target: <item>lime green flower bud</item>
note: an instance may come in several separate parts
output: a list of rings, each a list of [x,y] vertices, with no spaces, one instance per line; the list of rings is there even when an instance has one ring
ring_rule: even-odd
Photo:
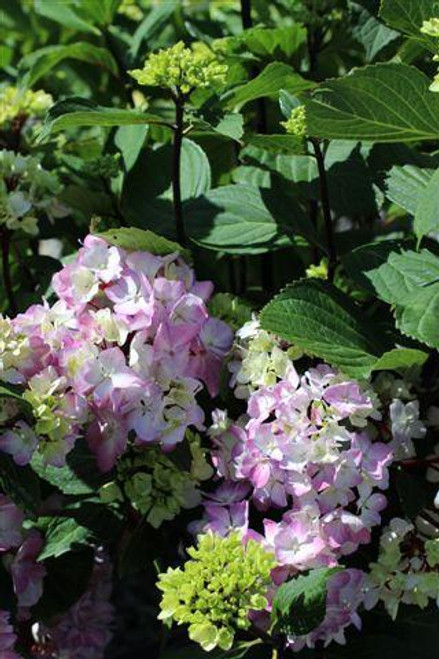
[[[432,18],[428,20],[424,20],[421,28],[420,29],[421,33],[426,34],[426,35],[439,38],[439,18]]]
[[[300,137],[305,137],[307,132],[306,123],[306,112],[305,107],[302,105],[293,109],[288,120],[284,122],[281,122],[281,124],[285,129],[288,134],[294,135]]]
[[[328,275],[328,266],[327,259],[323,258],[318,265],[311,264],[306,270],[306,277],[311,278],[327,279]]]
[[[117,13],[125,16],[131,20],[138,22],[142,20],[144,14],[141,8],[135,0],[122,0],[122,1],[118,8]]]
[[[274,556],[253,539],[244,544],[239,533],[235,532],[224,538],[212,533],[200,536],[197,548],[192,547],[188,551],[190,558],[181,569],[170,569],[159,576],[158,587],[163,593],[159,618],[166,621],[173,620],[179,624],[188,624],[190,638],[201,645],[206,652],[218,647],[228,651],[232,646],[235,633],[238,629],[248,629],[251,625],[248,617],[249,611],[264,609],[267,605],[266,593],[271,582],[270,573],[276,563]]]
[[[439,92],[439,71],[435,76],[433,80],[433,81],[429,87],[429,90],[433,92]]]
[[[20,115],[26,117],[30,116],[37,117],[42,117],[53,102],[52,96],[41,90],[36,91],[26,90],[21,90],[12,86],[8,86],[0,89],[0,126],[7,122],[11,121]]]
[[[147,58],[143,69],[137,69],[129,72],[141,85],[154,86],[173,89],[184,94],[189,94],[195,89],[224,84],[228,67],[219,63],[213,54],[200,49],[194,50],[186,47],[181,41],[170,48],[161,50],[157,53],[153,53]]]

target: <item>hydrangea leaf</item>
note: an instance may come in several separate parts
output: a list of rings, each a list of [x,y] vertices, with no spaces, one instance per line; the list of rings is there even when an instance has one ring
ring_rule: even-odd
[[[430,79],[423,73],[414,67],[399,63],[391,62],[377,64],[355,69],[348,76],[323,82],[309,98],[305,100],[308,131],[310,135],[321,138],[367,140],[378,142],[398,142],[428,140],[435,140],[439,138],[439,95],[429,92]]]
[[[439,170],[438,168],[431,178],[423,191],[414,216],[414,229],[418,238],[422,238],[426,234],[439,231]]]
[[[413,38],[435,54],[437,51],[437,40],[430,36],[422,33],[420,30],[424,21],[429,19],[438,15],[439,11],[439,5],[437,0],[382,0],[380,12],[380,17],[386,24],[404,34]]]
[[[246,143],[255,147],[278,153],[283,152],[295,154],[302,154],[304,151],[304,141],[301,137],[293,135],[273,134],[271,135],[257,134],[247,136]]]
[[[293,54],[306,40],[306,29],[298,23],[294,23],[293,25],[284,27],[268,28],[258,26],[253,28],[247,29],[240,34],[216,40],[214,43],[215,50],[226,53],[228,55],[242,55],[246,58],[249,58],[249,52],[257,58],[285,58],[289,60]]]
[[[378,54],[390,43],[401,36],[397,31],[391,29],[378,20],[368,8],[360,5],[359,3],[353,3],[353,7],[355,14],[355,26],[353,30],[353,38],[363,46],[365,53],[367,62],[373,61]]]
[[[101,33],[89,20],[85,20],[78,15],[74,10],[78,4],[72,0],[64,0],[64,2],[54,2],[51,0],[35,0],[33,9],[38,14],[56,22],[64,26],[77,31],[91,33],[97,35]]]
[[[372,283],[379,297],[388,303],[396,306],[396,313],[397,325],[401,331],[411,337],[421,341],[432,347],[439,347],[439,330],[438,326],[439,308],[439,257],[425,249],[419,252],[409,251],[395,252],[391,253],[387,261],[375,269],[368,272],[367,276]]]
[[[149,128],[147,124],[141,124],[137,125],[132,125],[120,126],[115,133],[114,140],[115,144],[120,151],[123,159],[126,171],[130,171],[135,164],[144,144]]]
[[[262,97],[272,97],[277,96],[280,90],[285,89],[289,92],[295,94],[299,92],[313,88],[315,83],[305,79],[301,76],[291,67],[281,62],[272,62],[257,76],[252,80],[235,88],[231,91],[224,95],[224,102],[226,107],[230,109],[242,107],[249,102]]]
[[[390,254],[404,247],[410,247],[414,246],[414,241],[388,240],[384,240],[362,245],[348,252],[342,256],[342,263],[351,279],[363,288],[371,293],[375,293],[375,287],[368,273],[374,271],[387,262]]]
[[[412,215],[414,215],[421,199],[434,173],[433,169],[421,168],[410,164],[402,166],[397,165],[392,167],[385,181],[386,187],[385,195],[391,201],[401,207]]]
[[[175,10],[180,5],[179,1],[167,0],[168,1],[155,6],[150,9],[130,40],[131,44],[130,49],[130,54],[134,60],[135,59],[142,44],[147,40],[151,41],[152,38],[166,23]]]
[[[318,280],[298,281],[289,286],[272,300],[261,312],[261,327],[274,333],[306,351],[319,357],[338,367],[345,373],[354,377],[368,376],[378,357],[389,347],[385,338],[378,338],[376,330],[358,306],[347,296],[329,283]]]
[[[118,229],[113,229],[95,234],[111,244],[130,251],[146,251],[159,256],[163,256],[177,252],[181,253],[184,258],[189,258],[189,252],[183,248],[177,243],[160,236],[149,230],[144,230],[133,227],[123,227]]]
[[[167,124],[164,120],[157,116],[132,109],[117,109],[101,106],[89,100],[78,97],[73,97],[60,101],[54,104],[47,114],[45,122],[39,136],[40,141],[51,133],[60,131],[66,128],[82,126],[104,126],[108,127],[141,124]]]
[[[67,455],[65,467],[57,467],[44,464],[42,457],[38,452],[34,454],[31,463],[33,470],[37,473],[39,477],[56,487],[64,494],[75,495],[85,495],[94,493],[104,481],[102,474],[98,471],[95,458],[88,449],[84,442],[78,441],[74,449]]]
[[[296,234],[303,235],[315,243],[316,238],[303,211],[294,200],[270,190],[261,189],[247,185],[238,184],[219,187],[211,190],[201,197],[187,204],[186,211],[188,234],[193,241],[209,249],[238,254],[257,254],[294,245]]]
[[[117,64],[114,58],[108,50],[94,45],[87,42],[78,42],[73,44],[48,46],[31,52],[22,59],[20,63],[20,68],[24,70],[28,69],[25,74],[23,84],[31,88],[37,81],[61,62],[67,59],[73,59],[95,65],[109,71],[116,76],[118,72]]]
[[[327,582],[336,573],[342,570],[342,568],[318,568],[311,571],[307,574],[296,577],[282,584],[277,591],[273,603],[272,618],[280,632],[293,636],[306,635],[317,627],[323,621],[326,611]]]
[[[42,561],[48,558],[54,557],[58,557],[74,549],[87,544],[91,534],[89,529],[80,525],[73,518],[54,518],[49,523],[45,531],[45,544],[42,551],[38,557],[38,561]]]
[[[34,471],[28,466],[18,467],[10,456],[0,452],[0,491],[4,492],[16,505],[33,515],[41,499],[40,485],[37,477]]]
[[[373,370],[394,370],[398,371],[407,369],[416,366],[422,366],[426,361],[428,357],[428,353],[421,350],[410,348],[394,348],[381,356],[375,364]]]

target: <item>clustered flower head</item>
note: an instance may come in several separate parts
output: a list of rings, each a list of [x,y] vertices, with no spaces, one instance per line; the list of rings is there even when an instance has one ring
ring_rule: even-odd
[[[193,508],[201,502],[201,494],[199,488],[200,483],[212,476],[212,469],[206,460],[206,449],[201,448],[199,437],[187,431],[188,442],[191,459],[189,470],[183,468],[169,456],[162,453],[159,448],[153,447],[147,452],[139,451],[132,455],[128,454],[122,458],[117,467],[118,480],[105,484],[101,490],[101,498],[106,501],[112,501],[123,500],[122,490],[133,506],[154,528],[158,528],[165,520],[171,520],[183,509]]]
[[[213,458],[218,474],[230,488],[236,483],[246,483],[251,489],[251,502],[262,512],[285,511],[274,519],[269,516],[264,520],[264,544],[274,551],[279,565],[293,572],[318,567],[336,565],[339,559],[354,552],[361,545],[370,541],[371,528],[380,522],[380,513],[386,506],[385,496],[379,491],[388,488],[388,467],[392,460],[391,446],[376,440],[368,426],[380,420],[379,401],[369,385],[347,378],[323,363],[299,375],[290,356],[290,347],[279,342],[273,346],[275,338],[260,331],[254,321],[239,335],[244,336],[243,361],[244,374],[240,372],[239,362],[231,364],[232,380],[241,396],[248,395],[246,415],[233,424],[222,413],[216,413],[210,432],[214,446]],[[258,351],[259,374],[255,366],[249,371],[251,360],[245,344],[256,341],[259,348],[264,344],[267,352]],[[236,495],[216,503],[217,507],[241,504],[245,496],[237,489]],[[206,507],[205,523],[209,528],[214,507],[210,500]]]
[[[204,650],[209,651],[218,646],[225,651],[231,648],[236,630],[247,630],[250,626],[249,612],[267,607],[267,592],[271,582],[270,573],[275,564],[274,556],[268,552],[257,542],[251,539],[244,542],[239,532],[233,532],[225,538],[213,533],[208,533],[199,537],[198,548],[190,548],[188,552],[191,558],[185,563],[183,568],[170,569],[159,577],[158,588],[163,591],[160,619],[189,625],[189,637],[200,644]]]
[[[52,96],[41,90],[35,91],[22,89],[12,86],[3,86],[0,90],[0,127],[18,117],[24,119],[27,117],[42,117],[53,103]]]
[[[209,316],[205,305],[213,289],[211,282],[197,282],[192,270],[177,253],[161,257],[145,252],[130,252],[109,244],[100,237],[88,235],[75,260],[54,276],[53,286],[60,300],[52,306],[45,304],[33,306],[12,320],[1,319],[5,330],[0,345],[0,379],[26,386],[23,396],[32,410],[35,424],[9,422],[6,432],[0,434],[0,448],[9,453],[19,465],[29,462],[37,445],[45,463],[61,466],[79,436],[85,436],[101,470],[108,471],[127,447],[129,436],[138,448],[158,443],[168,451],[184,439],[188,427],[204,428],[204,413],[197,400],[197,395],[205,385],[212,396],[217,394],[221,363],[231,344],[232,332],[225,323]]]
[[[0,226],[4,225],[8,230],[21,230],[30,235],[38,235],[38,218],[43,212],[51,219],[64,216],[67,212],[65,208],[57,202],[56,195],[60,194],[62,187],[56,174],[43,168],[39,158],[32,156],[23,156],[8,150],[0,150]]]
[[[125,16],[131,20],[138,22],[142,20],[144,13],[142,9],[135,0],[122,0],[116,12]]]
[[[370,541],[372,528],[381,523],[381,515],[387,504],[384,493],[389,484],[389,467],[396,453],[405,457],[415,451],[413,441],[425,437],[425,426],[419,419],[419,405],[408,382],[390,374],[378,376],[374,388],[369,382],[352,380],[323,362],[298,372],[297,361],[304,358],[302,351],[260,328],[255,317],[238,331],[229,367],[234,395],[245,402],[247,411],[234,422],[223,410],[214,410],[208,432],[212,442],[212,459],[220,486],[204,495],[204,517],[190,526],[193,533],[213,533],[226,539],[232,537],[250,538],[275,556],[276,564],[272,571],[273,584],[279,585],[287,579],[316,568],[342,566],[345,558]],[[351,625],[361,627],[358,611],[372,587],[370,580],[362,570],[347,568],[334,575],[328,583],[326,615],[322,623],[308,635],[287,638],[288,645],[295,651],[318,643],[345,642],[345,629]],[[266,630],[269,625],[269,608],[252,615],[252,622]],[[252,521],[262,516],[260,526],[252,528]],[[277,586],[273,585],[269,595],[270,602]]]
[[[383,532],[380,541],[380,552],[377,562],[370,564],[370,572],[367,577],[365,604],[366,608],[372,608],[381,600],[392,619],[396,618],[400,604],[414,604],[424,609],[433,599],[439,608],[439,537],[425,540],[420,537],[412,524],[403,519],[395,518]]]
[[[130,70],[130,75],[136,79],[140,85],[154,86],[173,89],[187,95],[195,89],[224,84],[228,66],[219,63],[211,52],[203,49],[197,49],[187,48],[184,43],[181,41],[171,47],[149,55],[142,69]]]
[[[301,105],[292,109],[290,116],[285,122],[281,122],[281,124],[285,129],[288,134],[294,135],[300,137],[305,137],[307,132],[306,121],[306,113],[305,106]]]

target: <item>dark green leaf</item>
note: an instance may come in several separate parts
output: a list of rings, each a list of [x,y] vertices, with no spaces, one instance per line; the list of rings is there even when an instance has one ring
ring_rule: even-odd
[[[41,553],[39,555],[38,562],[52,557],[56,558],[70,551],[87,544],[91,534],[88,529],[79,525],[74,519],[61,517],[52,519],[49,523],[45,532],[45,544]]]
[[[312,88],[316,85],[312,81],[306,80],[299,75],[292,67],[280,62],[272,62],[254,79],[243,85],[238,86],[224,96],[224,102],[226,107],[231,109],[243,107],[247,103],[262,97],[273,97],[277,96],[280,90],[284,89],[293,94]]]
[[[10,456],[0,452],[0,489],[21,508],[33,514],[40,502],[41,498],[39,481],[33,470],[28,466],[18,467]]]
[[[25,71],[23,82],[24,85],[31,87],[43,76],[48,72],[53,70],[59,63],[67,59],[74,59],[80,61],[89,63],[110,71],[113,75],[117,75],[118,71],[116,62],[110,52],[104,48],[98,47],[87,42],[77,42],[72,44],[48,46],[32,52],[24,57],[20,63],[21,70]]]
[[[355,282],[371,293],[375,293],[375,287],[367,273],[377,270],[381,265],[386,263],[391,253],[396,251],[400,251],[402,247],[406,247],[415,246],[408,241],[384,240],[366,244],[349,251],[342,256],[342,262],[349,276]]]
[[[353,2],[353,6],[358,10],[355,13],[355,26],[353,32],[353,36],[364,48],[367,62],[371,62],[386,46],[400,36],[398,32],[387,27],[383,23],[376,19],[374,15],[367,9]]]
[[[201,197],[186,205],[187,230],[191,239],[206,248],[238,254],[256,254],[292,245],[296,234],[311,236],[312,231],[302,210],[292,199],[281,196],[273,191],[254,188],[247,185],[231,185],[214,189]]]
[[[387,198],[411,214],[414,215],[417,208],[427,186],[432,177],[434,170],[421,168],[413,165],[409,165],[399,166],[397,165],[392,167],[386,179],[386,189],[385,193]]]
[[[439,347],[439,258],[427,250],[423,250],[419,252],[407,251],[391,253],[387,261],[376,269],[369,271],[367,275],[379,296],[388,303],[396,306],[396,313],[397,325],[401,331],[411,337],[421,341],[432,347]]]
[[[272,618],[280,632],[292,636],[300,636],[305,635],[314,630],[324,619],[326,612],[327,582],[333,575],[342,570],[342,568],[318,568],[311,571],[307,574],[296,577],[282,584],[277,591],[273,603]]]
[[[308,131],[310,135],[323,138],[340,139],[369,140],[379,142],[397,142],[439,139],[439,95],[429,91],[430,79],[416,68],[398,63],[391,62],[377,64],[353,70],[348,76],[322,83],[309,99],[305,100]]]
[[[96,234],[104,239],[111,244],[132,251],[147,251],[158,256],[164,256],[171,253],[178,252],[189,258],[189,253],[178,244],[154,233],[149,230],[143,230],[133,227],[127,228],[113,229],[108,231]]]
[[[56,103],[48,112],[43,128],[39,137],[40,140],[53,132],[57,132],[66,128],[81,126],[117,126],[141,124],[164,124],[163,120],[156,116],[133,110],[117,109],[100,106],[93,102],[83,98],[71,98]]]
[[[249,52],[258,58],[285,59],[290,60],[292,55],[297,51],[300,46],[306,42],[306,30],[302,25],[295,23],[294,25],[283,27],[272,28],[256,27],[245,30],[239,35],[228,37],[215,41],[215,49],[228,55],[242,54],[247,57]]]
[[[414,216],[414,229],[418,239],[430,233],[439,231],[439,168],[431,178],[423,191]]]
[[[99,30],[89,21],[82,19],[74,10],[77,4],[74,0],[63,0],[63,2],[53,2],[53,0],[35,0],[33,8],[36,13],[71,29],[82,32],[86,32],[99,35]]]
[[[75,447],[67,456],[66,461],[66,465],[62,467],[56,467],[49,465],[44,465],[41,455],[38,452],[34,454],[31,464],[33,469],[41,478],[57,488],[65,494],[76,495],[88,495],[93,493],[106,481],[97,468],[95,457],[88,449],[84,441],[77,441]]]
[[[270,151],[291,153],[292,154],[300,154],[304,152],[304,140],[300,137],[290,135],[274,134],[270,135],[258,134],[250,134],[245,140],[246,144],[252,145],[259,148],[266,149]]]
[[[428,357],[428,353],[417,349],[407,348],[395,348],[383,354],[374,365],[373,370],[389,370],[402,371],[417,366],[422,366],[426,361]]]
[[[411,37],[433,52],[437,53],[437,39],[420,32],[424,20],[439,16],[439,4],[437,0],[382,0],[380,13],[380,17],[390,26]]]
[[[130,125],[120,126],[116,131],[114,140],[116,145],[120,151],[125,165],[126,171],[130,171],[136,162],[141,150],[142,150],[148,131],[148,124],[143,125]]]
[[[156,32],[168,22],[170,17],[179,5],[179,1],[167,0],[167,2],[163,3],[156,7],[153,7],[148,13],[144,20],[142,21],[131,39],[130,55],[135,59],[143,42],[147,42]]]
[[[294,283],[276,296],[261,312],[261,326],[335,366],[348,375],[355,377],[367,376],[373,368],[379,356],[390,347],[385,340],[377,337],[376,329],[362,312],[349,297],[330,284],[319,280],[308,280]]]

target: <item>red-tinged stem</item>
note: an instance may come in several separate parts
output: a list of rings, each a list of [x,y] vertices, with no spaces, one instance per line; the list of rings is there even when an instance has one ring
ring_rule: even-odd
[[[400,466],[411,468],[411,467],[418,468],[427,467],[435,464],[439,464],[439,456],[433,456],[429,458],[419,459],[416,458],[397,461],[396,465],[397,464],[402,465]]]

